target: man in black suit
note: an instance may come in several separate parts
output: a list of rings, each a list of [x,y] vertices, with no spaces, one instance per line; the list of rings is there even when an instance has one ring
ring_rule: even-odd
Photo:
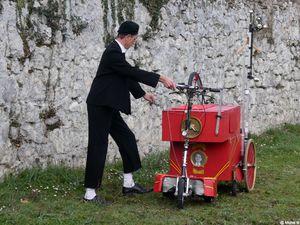
[[[130,21],[126,21],[120,25],[117,38],[107,47],[102,56],[96,76],[93,81],[87,100],[89,131],[89,137],[85,176],[85,184],[86,192],[84,196],[84,200],[104,204],[108,202],[96,194],[96,189],[100,187],[106,158],[108,143],[108,135],[110,134],[118,146],[123,161],[124,179],[122,192],[125,195],[136,193],[147,193],[151,189],[144,188],[134,182],[132,175],[133,172],[141,168],[141,164],[137,146],[135,136],[121,117],[120,112],[127,114],[131,114],[130,101],[130,92],[136,99],[142,97],[146,100],[152,103],[155,99],[154,95],[150,93],[146,93],[141,87],[139,82],[156,88],[158,82],[162,82],[166,88],[175,90],[175,83],[166,76],[142,70],[132,66],[125,60],[125,51],[135,44],[139,28],[137,23]]]

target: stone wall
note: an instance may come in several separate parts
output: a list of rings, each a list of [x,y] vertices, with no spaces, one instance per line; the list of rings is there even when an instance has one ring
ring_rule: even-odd
[[[85,100],[106,43],[112,40],[120,23],[125,19],[133,19],[141,25],[141,36],[135,49],[130,50],[127,54],[128,61],[147,70],[157,70],[171,77],[177,82],[187,81],[187,77],[191,72],[200,70],[206,86],[217,87],[224,87],[224,103],[243,104],[243,79],[246,75],[247,48],[237,53],[247,36],[249,10],[253,9],[268,24],[268,28],[257,33],[254,40],[255,45],[262,49],[262,53],[256,53],[253,59],[255,76],[259,78],[259,82],[250,81],[251,92],[249,120],[252,133],[260,133],[268,128],[278,126],[284,123],[300,123],[299,103],[300,87],[300,9],[298,0],[259,1],[211,0],[192,1],[168,0],[161,1],[133,0],[71,0],[67,1],[55,0],[0,0],[0,178],[5,174],[36,165],[63,164],[71,166],[84,166],[85,162],[87,141],[87,117]],[[150,105],[140,99],[132,102],[133,115],[124,118],[135,132],[142,157],[151,152],[160,151],[167,148],[167,143],[161,142],[161,112],[164,108],[183,103],[184,99],[174,96],[169,96],[169,92],[160,85],[155,89],[145,87],[146,90],[154,92],[157,96],[156,104]],[[118,150],[111,140],[108,157],[110,161],[119,158]]]

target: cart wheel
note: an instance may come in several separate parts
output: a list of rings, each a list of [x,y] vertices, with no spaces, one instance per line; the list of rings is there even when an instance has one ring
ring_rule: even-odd
[[[174,199],[175,195],[174,196],[174,192],[162,192],[162,195],[167,198],[170,199]]]
[[[232,186],[231,195],[233,196],[237,196],[238,190],[239,190],[237,181],[235,180],[232,181]]]
[[[185,178],[180,178],[178,182],[178,193],[177,206],[179,209],[183,209],[184,199],[184,192],[186,181],[185,183]]]
[[[212,203],[214,201],[214,197],[206,196],[203,197],[205,202],[208,203]]]
[[[256,152],[253,140],[251,139],[249,139],[247,143],[247,145],[245,149],[244,160],[243,165],[244,163],[244,180],[247,192],[253,190],[255,184],[256,174]]]
[[[193,86],[199,87],[201,90],[203,87],[203,86],[200,76],[197,72],[192,72],[189,76],[188,85]]]

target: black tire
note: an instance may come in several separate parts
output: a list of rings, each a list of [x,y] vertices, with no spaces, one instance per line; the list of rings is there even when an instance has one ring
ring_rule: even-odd
[[[170,199],[174,199],[175,197],[174,192],[162,192],[162,195],[167,198]]]
[[[196,86],[200,89],[204,88],[203,87],[203,85],[200,77],[198,73],[194,72],[193,72],[189,75],[188,84],[188,85],[192,86]]]
[[[212,203],[214,201],[214,197],[205,196],[203,197],[205,202],[208,203]]]
[[[184,201],[185,183],[186,184],[185,178],[180,178],[178,182],[178,191],[177,202],[177,206],[179,209],[183,209]]]
[[[237,196],[237,194],[239,190],[238,186],[238,182],[235,180],[233,180],[232,183],[231,195],[233,196]]]

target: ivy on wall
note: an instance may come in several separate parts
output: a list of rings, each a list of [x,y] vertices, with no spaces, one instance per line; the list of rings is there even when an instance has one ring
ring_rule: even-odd
[[[117,23],[120,24],[126,20],[134,20],[134,14],[135,0],[101,0],[103,11],[104,35],[103,40],[106,45],[110,43],[114,38],[113,34]],[[151,17],[150,27],[153,29],[148,31],[142,38],[146,39],[152,36],[157,29],[159,24],[158,25],[160,14],[160,10],[163,6],[169,2],[169,0],[140,0],[140,1],[148,11]],[[111,24],[109,24],[109,16],[110,14],[112,19]]]
[[[133,0],[101,0],[102,3],[103,13],[104,35],[103,40],[106,45],[110,43],[114,38],[113,33],[114,35],[114,30],[116,29],[117,23],[119,24],[126,20],[132,20],[134,16],[134,9],[135,1]],[[109,11],[111,14],[111,18],[112,20],[110,25],[109,23],[109,17],[108,19]]]
[[[0,14],[2,14],[3,7],[2,2],[2,0],[0,0]]]
[[[141,3],[146,7],[152,18],[151,23],[150,21],[150,25],[154,31],[155,30],[158,28],[158,23],[160,15],[160,10],[163,6],[169,2],[169,0],[140,0]]]
[[[62,0],[48,0],[46,6],[33,7],[35,0],[10,0],[16,3],[17,26],[18,32],[22,40],[23,44],[24,55],[18,60],[22,63],[24,63],[26,59],[31,57],[31,51],[29,41],[34,41],[37,47],[45,45],[50,47],[51,45],[56,44],[55,38],[55,34],[57,31],[61,31],[64,42],[67,29],[66,26],[66,1]],[[104,36],[103,39],[106,44],[110,43],[114,38],[113,34],[115,33],[116,26],[126,20],[134,20],[134,14],[135,0],[101,0],[103,11]],[[151,17],[150,28],[142,38],[146,39],[152,36],[157,29],[160,15],[160,9],[170,1],[168,0],[140,0],[140,1],[148,11]],[[75,35],[79,35],[88,25],[88,23],[84,21],[79,17],[75,15],[71,15],[71,20],[70,22],[72,31]],[[51,39],[49,43],[49,37],[45,37],[45,35],[39,31],[38,24],[33,23],[31,18],[33,14],[37,15],[44,19],[40,21],[45,21],[46,25],[51,28]],[[0,13],[3,11],[2,0],[0,0]],[[25,8],[27,9],[27,14],[22,13]]]
[[[62,34],[62,41],[65,41],[66,37],[67,30],[66,23],[67,25],[66,6],[66,0],[48,0],[47,5],[43,6],[34,7],[35,0],[10,0],[16,3],[16,11],[17,19],[16,26],[23,43],[23,47],[24,55],[18,60],[22,63],[24,63],[26,59],[31,57],[31,50],[29,46],[29,41],[34,41],[37,47],[44,46],[51,46],[57,43],[56,36],[56,32],[60,31]],[[71,28],[73,33],[78,36],[88,25],[88,23],[84,21],[79,17],[75,15],[71,15],[71,21],[70,19]],[[45,34],[40,30],[40,26],[43,22],[47,27],[51,28],[51,38]],[[32,21],[32,15],[38,15],[39,18],[41,18],[40,22]],[[24,14],[24,9],[27,9],[26,14]]]
[[[30,0],[27,1],[23,0],[16,0],[16,11],[17,19],[16,26],[21,39],[23,43],[23,49],[24,55],[18,59],[22,63],[24,63],[26,58],[30,58],[31,56],[31,52],[28,41],[29,41],[28,38],[32,36],[32,24],[29,18],[31,17],[34,1]],[[22,16],[22,9],[25,8],[26,6],[28,10],[28,14],[26,17]]]

